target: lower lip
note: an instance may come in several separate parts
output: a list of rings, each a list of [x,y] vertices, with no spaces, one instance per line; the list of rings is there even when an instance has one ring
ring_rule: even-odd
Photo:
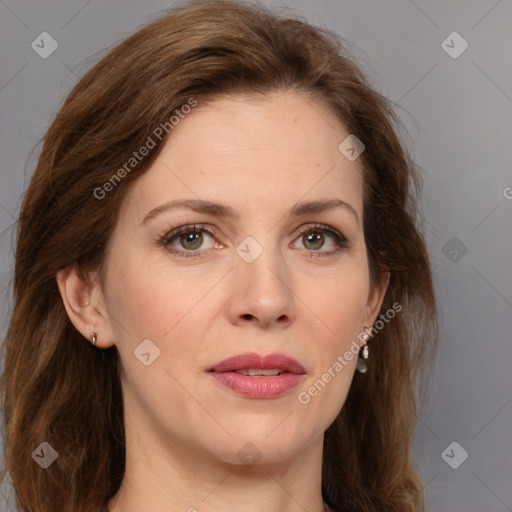
[[[304,374],[285,373],[277,376],[255,376],[255,377],[243,375],[235,372],[211,372],[212,377],[226,387],[241,395],[251,398],[271,398],[279,396],[298,386],[302,381],[305,376]]]

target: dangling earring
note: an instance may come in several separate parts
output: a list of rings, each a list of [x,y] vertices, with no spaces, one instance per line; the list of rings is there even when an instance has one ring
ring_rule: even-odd
[[[365,344],[359,352],[359,356],[357,360],[356,370],[357,370],[361,373],[365,373],[367,370],[367,365],[366,361],[369,356],[369,349],[367,343],[370,337],[366,331],[362,337],[365,342]],[[363,327],[367,330],[371,329],[369,325]]]
[[[97,334],[95,333],[93,333],[91,339],[92,342],[95,346],[97,339]]]

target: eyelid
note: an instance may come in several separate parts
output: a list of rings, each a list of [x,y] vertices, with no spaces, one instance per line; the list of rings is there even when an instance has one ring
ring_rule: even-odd
[[[349,247],[349,241],[342,232],[336,229],[324,224],[314,223],[310,223],[300,227],[297,235],[294,240],[298,238],[302,235],[309,232],[313,232],[317,231],[322,233],[327,234],[337,242],[338,246],[337,250],[331,251],[308,251],[314,253],[323,253],[327,255],[336,253],[340,250]]]
[[[208,233],[212,236],[219,236],[219,231],[212,226],[200,223],[188,224],[184,225],[168,230],[166,230],[165,234],[161,238],[162,242],[167,243],[173,238],[183,233],[198,231],[204,231]]]
[[[306,232],[311,231],[317,230],[329,233],[338,236],[342,239],[347,240],[343,233],[336,229],[325,224],[317,223],[306,223],[298,228],[298,236]]]

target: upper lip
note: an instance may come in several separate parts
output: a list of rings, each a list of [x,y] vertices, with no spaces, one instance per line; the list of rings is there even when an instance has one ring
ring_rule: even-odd
[[[296,360],[284,354],[274,353],[266,355],[262,355],[255,353],[245,353],[230,357],[218,363],[209,369],[210,372],[216,372],[220,373],[248,369],[278,369],[284,372],[299,374],[304,374],[306,369]]]

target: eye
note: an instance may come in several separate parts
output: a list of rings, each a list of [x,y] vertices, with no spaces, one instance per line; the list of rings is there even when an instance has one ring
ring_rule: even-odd
[[[327,226],[317,224],[304,227],[300,230],[298,240],[301,241],[306,250],[320,254],[311,254],[311,256],[317,256],[322,257],[327,256],[331,256],[338,253],[342,249],[347,247],[347,239],[337,231]],[[331,250],[319,250],[327,246],[331,245]]]
[[[170,231],[160,238],[160,242],[172,255],[179,257],[201,257],[206,255],[209,249],[214,247],[219,248],[224,247],[220,244],[216,243],[215,238],[217,231],[213,228],[195,224],[193,225],[185,225],[177,228]],[[326,257],[335,255],[348,246],[348,241],[344,236],[334,229],[324,225],[318,224],[304,226],[300,231],[298,237],[294,240],[299,240],[306,251],[313,257]],[[204,244],[208,242],[210,238],[210,242],[205,248]],[[324,250],[326,246],[331,249]]]
[[[162,239],[161,242],[171,253],[177,256],[190,257],[198,257],[204,255],[203,251],[198,251],[199,247],[205,250],[212,248],[215,244],[214,236],[217,232],[211,228],[207,228],[203,225],[186,225],[175,229],[166,234]],[[206,247],[202,247],[205,240],[211,239],[214,243]],[[220,244],[218,247],[222,247]]]

